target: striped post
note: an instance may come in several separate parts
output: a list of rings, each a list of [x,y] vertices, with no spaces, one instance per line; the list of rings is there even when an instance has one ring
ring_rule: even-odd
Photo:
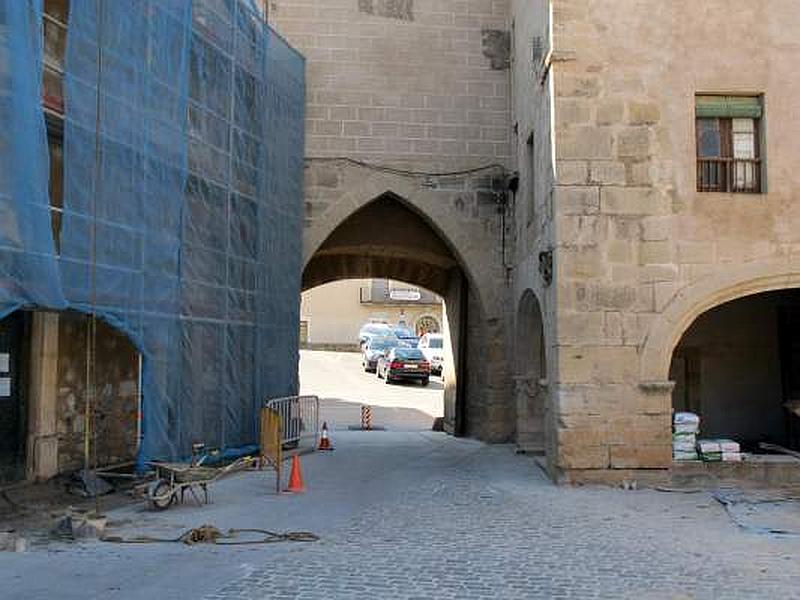
[[[371,407],[366,405],[362,405],[361,410],[361,426],[362,430],[372,430],[372,420]]]

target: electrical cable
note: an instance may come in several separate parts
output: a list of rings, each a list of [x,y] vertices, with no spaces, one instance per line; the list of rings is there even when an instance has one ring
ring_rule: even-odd
[[[323,157],[312,157],[305,157],[305,162],[343,162],[380,172],[383,172],[408,177],[452,177],[473,175],[488,171],[497,170],[502,171],[504,174],[507,170],[505,166],[499,163],[491,163],[468,169],[445,172],[432,172],[409,170],[371,163],[345,156]]]

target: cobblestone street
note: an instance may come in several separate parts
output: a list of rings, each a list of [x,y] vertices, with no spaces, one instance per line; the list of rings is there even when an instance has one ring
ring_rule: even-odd
[[[265,565],[207,598],[212,599],[382,597],[393,598],[736,598],[800,597],[800,569],[796,562],[800,539],[771,537],[739,531],[710,495],[600,489],[558,489],[545,480],[529,458],[514,456],[508,447],[487,448],[477,444],[427,435],[417,438],[418,451],[411,462],[376,476],[371,485],[392,490],[383,500],[365,508],[319,545],[293,550],[275,564]],[[347,437],[346,448],[334,460],[342,460],[359,446],[358,437]],[[397,445],[405,451],[411,438]]]
[[[305,457],[303,464],[308,492],[301,496],[272,496],[265,474],[240,474],[216,485],[211,506],[182,505],[156,515],[135,505],[112,512],[113,534],[172,536],[187,528],[210,522],[219,527],[265,527],[274,531],[308,529],[322,536],[315,544],[227,547],[171,544],[123,545],[98,543],[53,544],[22,555],[0,554],[0,575],[4,582],[3,599],[192,597],[218,600],[276,598],[790,598],[800,597],[800,537],[759,535],[739,529],[709,493],[667,493],[650,490],[626,491],[603,488],[557,488],[547,481],[530,457],[515,455],[511,446],[491,447],[430,432],[336,432],[336,452]]]
[[[584,487],[556,487],[546,478],[532,457],[516,454],[512,446],[492,446],[427,430],[440,405],[440,391],[413,386],[387,386],[359,369],[358,355],[303,354],[304,387],[323,392],[322,413],[333,425],[334,453],[306,455],[302,460],[306,494],[274,496],[271,472],[240,473],[213,485],[210,505],[182,504],[161,513],[147,511],[140,502],[109,511],[109,534],[129,538],[141,535],[172,539],[190,528],[209,523],[219,528],[264,528],[275,531],[307,530],[320,536],[320,542],[242,546],[159,544],[64,543],[32,538],[31,551],[22,554],[0,553],[2,600],[117,598],[132,600],[181,597],[214,600],[381,598],[646,598],[651,599],[800,598],[800,536],[764,535],[739,528],[709,492],[687,493]],[[368,397],[387,432],[346,432],[346,425],[357,418],[360,399]],[[797,503],[789,503],[777,517],[777,525],[796,529]]]

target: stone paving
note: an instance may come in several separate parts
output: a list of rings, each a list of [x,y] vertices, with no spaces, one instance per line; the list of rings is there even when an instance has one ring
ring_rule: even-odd
[[[203,598],[210,600],[396,598],[643,598],[647,599],[800,598],[800,537],[756,534],[738,528],[709,493],[668,493],[651,490],[626,491],[599,487],[556,488],[542,474],[531,457],[516,455],[512,447],[487,445],[431,432],[335,432],[335,452],[304,457],[303,470],[308,490],[304,495],[274,495],[269,473],[246,473],[221,481],[212,489],[212,505],[181,505],[159,514],[134,505],[110,511],[111,534],[169,537],[207,522],[218,527],[260,527],[277,531],[309,530],[321,535],[320,543],[230,547],[165,544],[123,545],[92,542],[47,545],[23,554],[0,553],[1,600]]]
[[[313,546],[294,547],[279,559],[257,568],[205,598],[213,600],[276,598],[609,598],[800,598],[800,538],[760,535],[739,530],[709,494],[668,493],[649,490],[627,491],[598,488],[556,488],[548,482],[528,457],[515,456],[509,447],[487,447],[465,441],[431,438],[438,447],[436,453],[372,481],[378,487],[397,477],[409,484],[371,505]],[[343,450],[337,458],[346,460],[349,451]]]

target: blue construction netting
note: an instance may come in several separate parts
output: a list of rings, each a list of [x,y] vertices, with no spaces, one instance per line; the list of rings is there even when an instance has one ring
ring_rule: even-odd
[[[42,0],[0,0],[0,317],[22,305],[32,304],[60,308],[66,305],[58,280],[58,267],[51,230],[48,185],[48,150],[46,132],[41,106],[42,56]]]
[[[25,5],[27,61],[27,74],[9,86],[13,115],[30,113],[25,145],[26,185],[34,187],[38,196],[0,180],[0,192],[11,198],[9,215],[29,222],[14,260],[10,257],[5,211],[2,228],[3,301],[8,311],[20,306],[70,308],[95,314],[126,334],[143,354],[142,442],[139,459],[187,456],[194,441],[231,450],[256,441],[258,408],[265,398],[296,393],[302,225],[302,195],[305,87],[303,58],[268,27],[253,0],[71,0],[65,65],[64,198],[59,257],[54,257],[47,198],[47,151],[35,73],[40,73],[41,51],[35,0],[0,0],[0,6]],[[17,152],[13,139],[4,129],[0,152]]]

